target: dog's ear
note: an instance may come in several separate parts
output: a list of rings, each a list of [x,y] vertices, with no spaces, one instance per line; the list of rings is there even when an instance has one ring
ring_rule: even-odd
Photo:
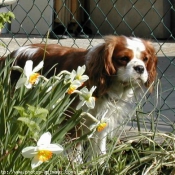
[[[150,92],[152,92],[153,88],[153,85],[156,79],[157,75],[157,63],[158,61],[154,47],[153,47],[151,42],[148,41],[146,44],[147,51],[148,53],[148,58],[149,56],[148,62],[146,68],[147,66],[148,76],[148,80],[145,85],[146,85],[146,87],[150,88]]]
[[[109,87],[111,82],[111,78],[110,76],[116,73],[116,70],[113,64],[113,60],[112,59],[114,50],[116,46],[117,42],[117,37],[113,36],[108,36],[104,38],[104,40],[105,42],[93,48],[89,51],[87,56],[88,60],[88,71],[91,85],[96,85],[97,87],[97,91],[96,95],[99,96],[105,93],[108,88]]]
[[[116,73],[116,70],[113,64],[112,57],[113,57],[113,53],[116,46],[117,48],[118,41],[118,37],[111,36],[107,36],[103,39],[105,40],[104,48],[105,46],[104,50],[103,57],[106,73],[107,71],[108,75],[111,75]]]

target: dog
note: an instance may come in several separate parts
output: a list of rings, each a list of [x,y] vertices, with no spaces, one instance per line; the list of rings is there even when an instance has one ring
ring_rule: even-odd
[[[26,60],[33,60],[35,67],[43,58],[45,47],[46,49],[44,63],[43,73],[49,71],[55,64],[55,67],[46,75],[49,77],[56,73],[56,74],[63,70],[71,71],[76,70],[78,66],[86,65],[86,70],[85,74],[89,76],[89,80],[86,82],[86,86],[90,89],[93,85],[97,87],[93,95],[96,97],[96,101],[95,108],[88,111],[93,116],[100,121],[103,117],[107,119],[107,127],[100,132],[96,131],[93,136],[92,143],[93,152],[98,156],[102,154],[106,154],[106,143],[107,137],[111,138],[116,137],[116,128],[121,124],[124,119],[131,117],[133,108],[131,107],[136,95],[142,94],[144,87],[148,88],[151,91],[157,75],[156,66],[157,68],[157,59],[154,47],[150,41],[134,37],[118,36],[109,35],[109,36],[104,37],[104,42],[93,47],[87,50],[79,48],[64,47],[56,44],[33,44],[19,48],[10,54],[10,58],[17,58],[14,64],[24,68]],[[79,158],[74,158],[79,162],[83,162],[80,153],[83,149],[81,144],[77,144],[77,152],[74,156]],[[86,124],[88,128],[92,123],[88,117],[86,117]],[[88,109],[84,108],[82,109],[85,111]]]

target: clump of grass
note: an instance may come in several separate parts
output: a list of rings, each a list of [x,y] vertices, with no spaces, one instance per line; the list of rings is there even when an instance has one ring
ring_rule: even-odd
[[[91,167],[91,169],[87,169],[87,174],[108,174],[113,175],[117,174],[126,175],[134,175],[132,174],[139,175],[165,175],[174,174],[175,150],[174,139],[175,139],[174,135],[170,134],[161,133],[145,132],[138,134],[138,132],[134,132],[132,136],[126,138],[118,143],[114,145],[113,143],[109,142],[108,144],[108,148],[113,147],[113,151],[104,156],[105,160],[106,160],[104,164],[100,165],[95,163],[96,162],[91,162],[91,165],[96,165]],[[152,139],[155,134],[157,141]]]

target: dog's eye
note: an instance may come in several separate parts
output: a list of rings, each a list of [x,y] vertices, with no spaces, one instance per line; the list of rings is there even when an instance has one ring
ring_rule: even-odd
[[[142,60],[145,62],[149,59],[146,57]]]
[[[125,56],[123,57],[121,57],[120,60],[125,62],[129,62],[130,58],[129,60],[129,57]]]

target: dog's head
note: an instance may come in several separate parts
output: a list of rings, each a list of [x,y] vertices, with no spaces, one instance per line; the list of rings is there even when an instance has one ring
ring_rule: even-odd
[[[90,79],[91,83],[98,87],[98,95],[105,93],[110,86],[112,82],[114,75],[119,83],[123,83],[125,84],[129,83],[138,84],[145,84],[146,87],[151,87],[156,77],[157,58],[155,54],[155,50],[150,41],[132,37],[118,36],[108,36],[104,38],[105,42],[95,47],[90,49],[87,56],[87,62]]]

